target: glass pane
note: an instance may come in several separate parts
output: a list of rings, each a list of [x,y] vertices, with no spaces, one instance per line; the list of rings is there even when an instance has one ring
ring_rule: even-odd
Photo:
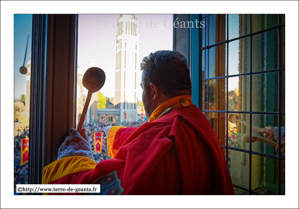
[[[281,112],[285,112],[285,71],[281,71],[281,87],[280,91],[281,99]]]
[[[225,127],[226,121],[226,113],[209,112],[209,121],[215,132],[219,140],[221,145],[226,145],[225,134],[226,136],[226,125]]]
[[[253,126],[252,131],[252,151],[262,153],[274,155],[278,155],[278,151],[274,151],[277,144],[278,139],[278,135],[275,136],[277,136],[274,140],[275,132],[276,128],[277,130],[278,124],[278,115],[274,114],[252,114],[252,122]],[[265,135],[261,133],[258,133],[256,129],[261,129],[266,128],[266,126],[269,131],[270,135]]]
[[[250,15],[244,14],[229,14],[228,17],[229,25],[228,30],[229,28],[229,34],[228,38],[231,39],[237,38],[237,37],[249,34],[250,32]]]
[[[202,84],[202,106],[201,110],[206,110],[205,103],[206,103],[205,100],[206,95],[205,92],[205,82],[203,79]]]
[[[251,181],[251,185],[252,191],[258,193],[258,194],[269,195],[277,195],[278,193],[278,176],[279,172],[278,167],[278,163],[279,163],[277,159],[266,157],[252,154],[252,160]]]
[[[208,119],[208,112],[203,112],[206,118]]]
[[[247,75],[245,76],[229,77],[228,80],[228,110],[231,111],[250,111],[250,77],[251,76]]]
[[[226,44],[221,44],[221,45],[214,47],[210,48],[209,51],[209,78],[224,76],[226,75]]]
[[[285,140],[285,115],[281,115],[281,125],[280,123],[281,127],[281,157],[285,157],[285,150],[282,148],[285,148],[285,142],[284,144]]]
[[[278,15],[272,14],[253,14],[252,17],[252,31],[253,33],[270,28],[274,27],[278,25]]]
[[[229,56],[228,63],[228,71],[229,75],[239,74],[244,73],[249,73],[250,71],[250,38],[248,37],[246,38],[240,39],[229,43],[229,51],[228,58]]]
[[[32,23],[32,15],[26,14],[15,14],[14,17],[14,143],[14,194],[16,194],[16,184],[28,184],[28,174],[29,140],[29,123],[30,109],[31,67],[31,55]]]
[[[244,114],[236,113],[238,114],[230,113],[228,115],[228,146],[240,149],[249,150],[249,134],[250,128],[249,130],[250,119],[250,115],[248,114]]]
[[[205,85],[203,90],[204,90],[203,94],[201,95],[203,96],[202,101],[204,102],[203,107],[204,110],[208,110],[208,106],[207,108],[208,102],[208,84],[207,86],[208,81],[203,81],[203,85]]]
[[[270,70],[273,70],[278,68],[278,36],[278,29],[276,29],[267,32],[255,35],[252,38],[252,71],[254,72]]]
[[[285,24],[285,14],[281,14],[280,17],[280,24]]]
[[[281,194],[284,195],[285,195],[285,161],[283,160],[281,160]]]
[[[207,73],[206,64],[206,54],[207,50],[203,50],[202,53],[202,78],[207,78],[207,74],[206,71]]]
[[[209,28],[209,45],[210,45],[221,42],[226,40],[226,16],[225,14],[221,14],[219,15],[213,15],[209,16],[208,20],[209,22],[208,26]]]
[[[238,195],[249,195],[249,192],[245,190],[235,187],[234,188],[235,194]]]
[[[277,112],[278,110],[278,82],[277,72],[272,72],[270,73],[265,73],[252,75],[252,111],[257,112]]]
[[[209,110],[226,110],[226,88],[225,90],[226,83],[226,79],[224,78],[220,79],[217,79],[209,80],[209,87],[208,91],[209,101]]]
[[[280,31],[280,68],[285,68],[285,27],[282,27]]]
[[[233,185],[239,186],[246,189],[249,189],[249,154],[247,153],[242,152],[233,150],[227,150],[229,151],[230,173]]]
[[[202,38],[202,47],[205,47],[207,45],[206,42],[206,27],[202,27],[204,28],[201,28]],[[202,22],[203,20],[206,24],[206,18],[202,18]]]

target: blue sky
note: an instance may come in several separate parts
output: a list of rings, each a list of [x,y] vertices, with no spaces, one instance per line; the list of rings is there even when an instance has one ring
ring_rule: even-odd
[[[23,64],[24,58],[27,39],[27,35],[29,35],[28,48],[25,64],[26,66],[27,62],[31,59],[31,47],[32,19],[32,15],[28,14],[18,14],[14,15],[14,99],[20,99],[21,94],[25,94],[26,90],[26,75],[20,73],[19,69]]]

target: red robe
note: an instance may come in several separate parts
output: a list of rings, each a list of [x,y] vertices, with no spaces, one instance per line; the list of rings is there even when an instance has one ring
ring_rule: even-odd
[[[97,163],[86,157],[66,157],[56,161],[45,167],[43,175],[43,183],[58,184],[101,184],[101,194],[123,194],[146,195],[175,195],[179,194],[190,195],[201,194],[208,195],[217,194],[221,195],[228,194],[234,194],[234,190],[226,162],[217,137],[210,124],[204,115],[195,105],[181,107],[175,109],[152,122],[148,122],[137,128],[125,128],[113,127],[109,130],[108,139],[108,153],[114,158]]]

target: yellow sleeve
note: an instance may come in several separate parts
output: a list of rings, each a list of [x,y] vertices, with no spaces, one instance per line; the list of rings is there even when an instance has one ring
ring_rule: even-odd
[[[87,157],[81,156],[73,156],[69,157],[65,157],[55,161],[50,164],[44,168],[43,173],[42,180],[42,184],[49,184],[49,183],[57,180],[67,175],[85,171],[93,170],[96,166],[96,162]]]
[[[122,128],[126,128],[124,127],[118,126],[114,126],[110,128],[108,132],[107,143],[107,152],[109,157],[114,158],[118,150],[113,148],[114,143],[115,141],[116,135],[118,130]]]

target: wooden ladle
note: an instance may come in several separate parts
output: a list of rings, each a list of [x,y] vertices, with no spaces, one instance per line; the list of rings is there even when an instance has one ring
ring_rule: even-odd
[[[78,126],[77,130],[80,132],[82,128],[82,127],[86,114],[90,101],[92,93],[99,91],[103,86],[105,82],[106,77],[104,71],[101,69],[97,67],[90,67],[85,73],[83,77],[83,86],[88,90],[88,94],[84,107]]]
[[[257,142],[255,141],[260,141],[274,147],[278,146],[277,145],[277,143],[266,138],[258,136],[252,136],[252,143]],[[247,133],[243,135],[242,139],[245,143],[249,143],[250,142],[249,137],[249,133]]]
[[[248,124],[244,121],[238,118],[239,117],[234,114],[229,114],[228,120],[232,123],[239,122],[249,127],[249,124]],[[256,130],[260,130],[260,128],[253,125],[252,124],[252,128]]]

